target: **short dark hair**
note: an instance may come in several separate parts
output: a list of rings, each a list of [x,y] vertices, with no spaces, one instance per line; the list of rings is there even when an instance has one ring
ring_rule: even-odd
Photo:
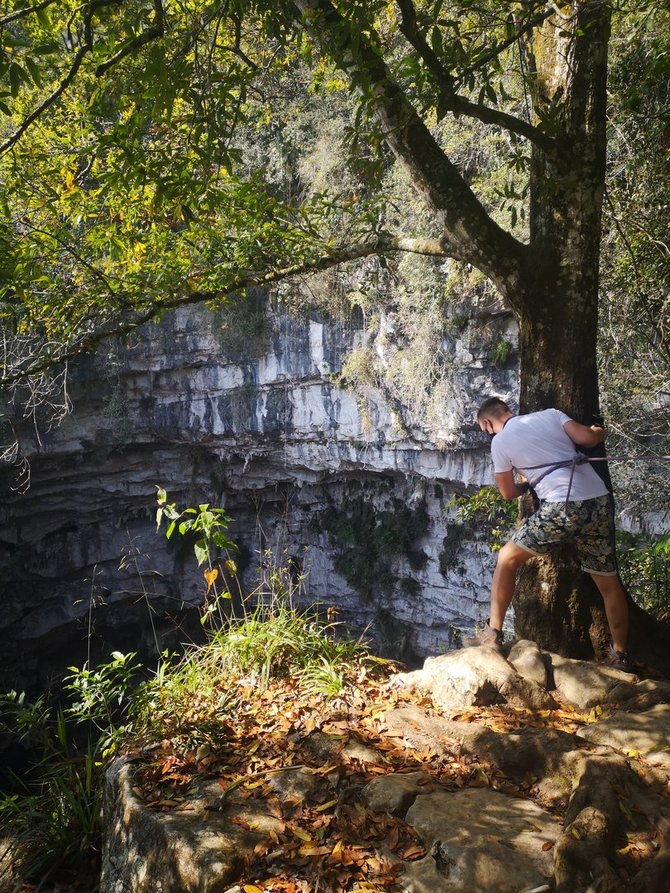
[[[508,405],[502,400],[496,397],[490,397],[481,404],[477,414],[477,421],[480,422],[486,418],[499,418],[503,415],[511,411]]]

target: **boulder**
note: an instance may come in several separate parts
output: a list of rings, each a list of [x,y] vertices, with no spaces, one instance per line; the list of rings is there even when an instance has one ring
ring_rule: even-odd
[[[363,798],[374,812],[386,812],[392,815],[404,816],[419,794],[425,794],[433,790],[435,786],[429,775],[420,771],[402,774],[396,773],[378,777],[367,784],[362,793]]]
[[[437,706],[444,710],[460,709],[472,706],[488,706],[496,704],[506,704],[533,709],[550,709],[556,705],[550,694],[534,681],[523,677],[506,658],[491,647],[476,647],[463,649],[427,659],[422,670],[396,676],[399,685],[411,687],[429,693]]]
[[[512,645],[507,659],[521,676],[544,689],[548,688],[547,660],[535,642],[528,640],[519,640]]]
[[[105,821],[100,893],[219,893],[239,878],[246,860],[251,858],[256,845],[266,837],[267,829],[253,831],[232,822],[229,813],[207,809],[208,801],[204,800],[187,811],[162,812],[145,805],[133,792],[133,762],[120,758],[111,765],[106,774],[103,810]]]
[[[567,658],[549,652],[550,669],[554,686],[561,698],[581,709],[612,702],[610,695],[615,688],[621,697],[625,694],[632,695],[637,678],[628,673],[590,662]]]

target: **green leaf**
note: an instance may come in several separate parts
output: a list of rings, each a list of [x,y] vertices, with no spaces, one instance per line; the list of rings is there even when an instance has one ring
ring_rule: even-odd
[[[203,564],[207,560],[209,556],[209,551],[206,545],[202,545],[204,541],[200,541],[194,545],[194,552],[199,566]]]
[[[28,55],[25,59],[26,66],[30,74],[35,85],[39,87],[42,83],[41,73],[39,68],[33,60]]]
[[[47,9],[37,8],[36,13],[37,18],[41,26],[46,30],[50,30],[52,26],[50,17]]]
[[[32,53],[40,55],[48,55],[62,52],[61,51],[61,46],[57,42],[53,41],[39,44],[31,48]]]
[[[26,79],[25,71],[16,62],[12,62],[9,68],[9,82],[12,96],[16,97],[19,92],[21,83]]]
[[[237,550],[237,545],[233,542],[221,531],[216,531],[212,534],[211,539],[214,545],[221,549]]]

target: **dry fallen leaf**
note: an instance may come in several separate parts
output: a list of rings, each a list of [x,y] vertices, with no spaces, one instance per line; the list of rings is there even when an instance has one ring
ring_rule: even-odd
[[[310,834],[302,829],[291,825],[289,829],[293,835],[299,839],[305,842],[312,842],[312,838]]]

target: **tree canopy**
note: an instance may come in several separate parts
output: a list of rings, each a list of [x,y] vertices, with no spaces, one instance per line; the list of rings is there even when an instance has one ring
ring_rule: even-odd
[[[48,393],[51,370],[113,334],[124,334],[175,306],[197,302],[219,303],[247,288],[374,254],[409,250],[457,259],[482,271],[518,316],[522,345],[522,402],[528,408],[553,402],[586,420],[598,407],[595,350],[600,277],[601,207],[605,188],[606,295],[610,332],[603,354],[609,392],[652,376],[658,394],[666,381],[669,258],[663,209],[670,193],[667,150],[663,150],[668,118],[669,9],[666,3],[457,0],[378,2],[303,0],[292,2],[98,0],[87,3],[6,1],[0,19],[0,68],[7,86],[0,94],[0,241],[0,322],[3,332],[0,383]],[[309,100],[351,115],[332,151],[349,151],[351,176],[307,189],[291,162],[301,147],[284,136]],[[396,157],[424,210],[412,216],[390,194],[387,173]],[[268,174],[267,149],[278,142],[287,173],[282,181]],[[623,349],[630,354],[625,384],[616,364]],[[605,76],[608,52],[611,70],[608,99]],[[611,155],[606,176],[607,133]]]
[[[528,262],[529,146],[549,156],[569,156],[582,122],[557,67],[567,49],[582,66],[608,27],[609,3],[481,2],[375,2],[304,0],[278,2],[122,0],[17,2],[3,4],[0,68],[8,85],[0,96],[0,168],[4,186],[0,230],[3,246],[1,309],[6,336],[1,379],[9,383],[90,348],[101,336],[125,331],[177,304],[220,299],[250,286],[376,252],[403,249],[453,256],[480,268],[523,310],[519,273]],[[305,200],[280,194],[245,157],[239,132],[281,129],[272,109],[298,79],[300,89],[326,94],[344,83],[351,94],[354,114],[348,140],[361,168],[359,190],[342,194],[335,188]],[[504,216],[473,193],[467,172],[444,151],[444,120],[478,121],[505,134],[497,147],[511,171],[500,198]],[[374,176],[387,163],[389,148],[399,157],[434,217],[429,231],[410,233],[401,222],[390,228]],[[667,9],[657,3],[641,3],[632,14],[636,31],[652,32],[667,21]],[[574,82],[592,76],[575,68]],[[657,66],[667,72],[667,60],[658,55]]]

